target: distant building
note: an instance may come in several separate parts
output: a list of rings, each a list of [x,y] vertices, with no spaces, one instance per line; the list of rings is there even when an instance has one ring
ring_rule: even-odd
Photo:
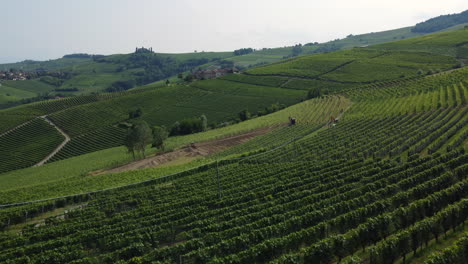
[[[13,72],[5,71],[4,72],[0,72],[0,80],[15,80],[13,81],[21,80],[19,81],[26,80],[32,78],[30,73],[17,72]]]
[[[136,47],[135,49],[135,53],[153,53],[153,51],[152,47],[148,48],[150,49],[143,47],[140,48]]]
[[[237,73],[239,71],[235,68],[222,68],[222,69],[202,70],[200,70],[194,73],[195,78],[201,80],[212,79],[217,78],[223,76],[227,74],[233,73]]]

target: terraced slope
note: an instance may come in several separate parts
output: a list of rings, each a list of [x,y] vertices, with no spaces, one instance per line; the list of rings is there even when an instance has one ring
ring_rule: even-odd
[[[142,118],[151,125],[164,125],[169,127],[177,121],[206,114],[210,123],[217,124],[237,117],[238,113],[246,109],[255,114],[261,115],[267,113],[266,108],[274,104],[288,106],[305,99],[309,90],[320,90],[321,94],[339,93],[363,87],[387,86],[419,79],[427,75],[457,67],[460,63],[452,57],[418,52],[398,51],[365,48],[299,57],[271,65],[251,69],[244,74],[229,75],[217,80],[197,81],[188,86],[175,86],[154,88],[150,85],[146,88],[123,93],[82,96],[33,104],[0,111],[0,119],[6,120],[0,126],[0,130],[7,131],[37,116],[47,114],[54,123],[72,137],[71,142],[51,160],[56,161],[91,152],[121,145],[125,131],[118,127],[120,123],[128,120],[128,112],[140,107],[144,114]],[[461,33],[456,31],[447,33],[452,37],[443,43],[448,46],[456,45]],[[115,55],[112,60],[119,60]]]
[[[465,28],[453,31],[437,33],[419,37],[414,39],[408,39],[400,41],[381,44],[374,46],[373,48],[389,50],[397,50],[418,51],[449,56],[467,59],[468,57],[468,44],[467,40],[468,36],[468,30]]]
[[[96,164],[108,163],[112,166],[112,159],[108,161],[108,156],[120,156],[120,162],[127,161],[131,158],[122,147],[114,150],[92,153],[69,159],[47,164],[40,168],[31,168],[0,174],[0,203],[18,202],[27,200],[47,198],[56,196],[72,194],[86,190],[97,190],[110,187],[114,187],[154,178],[155,174],[160,175],[181,171],[194,166],[194,164],[187,164],[180,167],[161,169],[157,168],[141,171],[137,174],[133,173],[120,173],[118,177],[111,175],[101,175],[97,177],[82,177],[87,174],[86,168],[93,170],[102,169]],[[282,134],[282,139],[286,140],[303,135],[308,132],[319,129],[325,125],[329,116],[338,116],[341,109],[346,109],[350,103],[348,99],[335,96],[321,99],[313,99],[287,108],[272,114],[215,130],[184,136],[169,138],[166,147],[177,148],[195,142],[202,142],[217,139],[270,127],[275,128],[284,127],[290,115],[298,118],[298,125],[294,127],[289,127],[285,129],[273,130],[272,134],[268,136],[270,142],[261,147],[266,148],[273,147],[283,143],[278,136]],[[249,150],[257,151],[256,145],[242,148],[236,152],[232,152],[229,154],[239,154]],[[197,161],[195,165],[209,164],[211,159]],[[66,144],[64,150],[68,149]],[[73,144],[73,139],[69,144]]]
[[[429,156],[404,162],[352,159],[309,160],[296,156],[289,156],[274,160],[247,159],[241,163],[225,164],[220,167],[210,167],[133,188],[100,194],[83,209],[68,213],[65,220],[48,221],[46,226],[23,230],[21,239],[12,234],[6,236],[9,242],[3,246],[1,260],[21,261],[26,258],[39,258],[54,262],[93,261],[108,263],[118,261],[157,261],[173,263],[179,261],[202,263],[247,263],[272,261],[276,263],[305,262],[325,263],[343,258],[377,242],[371,249],[371,263],[378,263],[376,259],[383,258],[389,235],[401,232],[416,233],[419,229],[413,228],[428,222],[433,223],[429,230],[435,230],[415,242],[418,249],[426,241],[460,225],[467,218],[466,181],[463,173],[468,156],[456,151],[440,156]],[[48,248],[45,243],[54,245],[53,249],[37,251],[38,248]],[[396,251],[392,258],[397,259],[401,253]],[[342,245],[343,241],[354,241]],[[390,220],[394,225],[387,225]],[[88,252],[92,249],[92,257]]]
[[[220,80],[194,83],[177,91],[190,91],[180,104],[174,98],[174,107],[195,107],[195,99],[221,107],[215,98],[234,98],[232,104],[222,104],[228,110],[243,101],[234,99],[249,93],[255,100],[268,102],[268,91],[288,101],[297,92],[304,94],[308,83],[340,83],[331,90],[340,94],[304,102],[276,113],[275,118],[295,114],[300,122],[294,127],[285,127],[197,163],[198,167],[187,169],[183,167],[152,169],[107,175],[34,178],[30,175],[20,180],[30,182],[21,188],[9,184],[0,193],[0,227],[0,262],[100,263],[393,263],[406,260],[410,252],[417,253],[429,243],[442,240],[446,233],[461,233],[468,216],[467,165],[468,67],[435,74],[417,74],[438,67],[448,69],[454,66],[455,59],[438,55],[363,49],[331,54],[328,62],[323,55],[306,57],[248,71],[250,75],[228,76]],[[120,118],[120,105],[126,105],[126,96],[74,107],[50,115],[75,137],[90,130],[99,123],[109,127]],[[440,263],[447,259],[463,264],[465,253],[462,240],[458,244],[441,246],[439,256],[427,260]],[[167,100],[173,99],[162,90],[142,92],[144,98],[134,94],[142,105],[151,92]],[[206,139],[231,128],[188,136],[180,140]],[[83,126],[76,126],[71,120],[93,115],[87,113],[103,113],[102,119],[83,120]],[[269,120],[274,115],[266,115],[257,120],[267,125],[280,119]],[[31,217],[44,217],[44,211],[53,216],[45,219]],[[8,179],[14,179],[13,174],[3,174]],[[251,123],[245,122],[245,127],[256,127]],[[52,198],[39,201],[23,202],[43,198]],[[297,88],[285,87],[295,82]]]
[[[238,159],[230,159],[209,164],[189,171],[118,189],[2,209],[4,228],[46,210],[72,203],[85,204],[83,208],[66,213],[62,220],[54,217],[46,221],[44,226],[23,228],[20,236],[13,233],[4,233],[5,242],[1,250],[0,260],[20,262],[28,258],[59,262],[84,263],[92,262],[111,263],[118,261],[125,263],[253,263],[327,263],[344,261],[348,263],[393,263],[413,251],[419,251],[429,240],[438,239],[447,231],[456,232],[468,217],[467,165],[468,156],[465,152],[468,107],[466,103],[466,67],[449,73],[426,77],[422,79],[380,86],[367,86],[347,92],[353,103],[334,125],[327,126],[279,148]],[[290,136],[275,137],[287,142]],[[291,135],[302,135],[291,130]],[[276,136],[285,132],[278,130]]]
[[[31,166],[34,165],[43,159],[57,147],[65,138],[52,126],[43,120],[38,118],[35,118],[30,122],[10,133],[0,136],[0,157],[0,172],[3,172]]]

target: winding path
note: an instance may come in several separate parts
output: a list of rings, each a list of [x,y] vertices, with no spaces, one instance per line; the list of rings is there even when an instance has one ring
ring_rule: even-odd
[[[56,130],[65,137],[65,140],[58,146],[47,156],[42,160],[33,166],[33,167],[37,167],[42,165],[46,163],[48,161],[56,154],[70,141],[70,137],[61,129],[57,126],[45,115],[44,116],[40,116],[40,118],[44,119],[45,121],[54,127],[55,127]]]

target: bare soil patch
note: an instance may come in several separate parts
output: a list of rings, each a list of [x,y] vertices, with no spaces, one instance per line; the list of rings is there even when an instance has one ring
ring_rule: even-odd
[[[276,127],[267,127],[251,131],[246,133],[224,138],[199,143],[195,143],[173,151],[153,156],[111,169],[92,172],[88,175],[96,175],[106,173],[114,173],[132,170],[157,167],[169,163],[177,163],[177,160],[188,162],[197,158],[210,155],[216,153],[218,153],[230,147],[241,144],[255,137],[266,134]]]

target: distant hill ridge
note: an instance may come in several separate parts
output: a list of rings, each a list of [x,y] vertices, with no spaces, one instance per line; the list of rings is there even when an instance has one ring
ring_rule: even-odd
[[[416,26],[412,28],[412,32],[421,33],[430,33],[445,29],[458,24],[468,23],[468,10],[457,14],[442,15],[425,21],[420,23],[416,24]]]

